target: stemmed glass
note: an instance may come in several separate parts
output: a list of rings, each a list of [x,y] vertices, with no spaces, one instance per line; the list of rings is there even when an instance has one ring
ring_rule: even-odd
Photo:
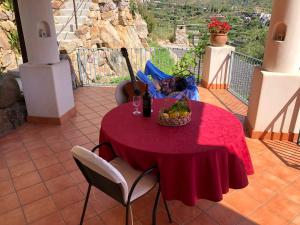
[[[133,115],[139,115],[142,113],[139,111],[139,107],[141,103],[141,96],[133,96],[133,105],[135,108],[135,112],[134,110]]]

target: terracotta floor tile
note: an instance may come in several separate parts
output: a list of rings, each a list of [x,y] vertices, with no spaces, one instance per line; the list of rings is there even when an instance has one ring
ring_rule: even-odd
[[[63,135],[65,138],[69,140],[77,137],[81,137],[82,135],[82,134],[79,130],[75,129],[73,130],[71,130],[67,132],[64,132]]]
[[[251,197],[246,194],[245,192],[238,190],[229,195],[224,199],[222,203],[226,203],[226,205],[229,205],[237,212],[244,215],[247,215],[252,212],[260,206],[261,206],[261,203],[260,203]],[[241,200],[242,198],[242,202]]]
[[[300,177],[300,170],[292,168],[286,167],[288,166],[276,165],[278,166],[267,169],[268,172],[276,176],[277,176],[283,180],[287,182],[292,182],[296,180],[296,179]]]
[[[75,138],[69,140],[72,145],[72,146],[85,144],[90,142],[90,141],[87,137],[83,136]]]
[[[110,210],[105,212],[100,215],[101,219],[103,220],[106,225],[114,224],[115,225],[124,225],[125,223],[125,208],[122,206],[117,206]]]
[[[0,138],[0,225],[25,225],[25,217],[19,207],[16,195],[32,221],[29,225],[78,225],[83,206],[83,199],[86,193],[87,183],[76,166],[70,152],[73,145],[79,144],[90,149],[97,144],[102,117],[112,108],[116,106],[114,98],[114,88],[98,88],[80,88],[74,91],[77,112],[77,116],[60,126],[56,126],[25,124],[9,134]],[[274,225],[279,224],[300,225],[300,215],[297,211],[300,204],[300,183],[299,170],[292,169],[286,165],[296,166],[299,149],[294,143],[275,141],[263,141],[246,138],[255,169],[255,175],[249,177],[250,184],[245,189],[232,191],[225,195],[223,202],[216,203],[205,200],[200,200],[195,207],[187,207],[180,203],[169,203],[176,225],[200,224],[207,225],[211,224],[228,225]],[[89,203],[89,212],[84,225],[113,225],[124,224],[124,208],[118,203],[100,191],[91,192]],[[242,120],[247,110],[246,106],[241,104],[225,90],[211,91],[200,88],[201,100],[226,108],[218,99],[222,100],[232,112]],[[152,208],[155,195],[155,190],[132,204],[133,209],[135,225],[150,225]],[[158,208],[158,225],[169,224],[161,201]],[[15,184],[21,189],[16,192],[12,182],[25,176]],[[33,212],[41,210],[37,215],[29,210],[30,205],[39,209]],[[39,174],[42,178],[36,185],[34,177]],[[267,204],[252,212],[256,205]],[[64,209],[58,211],[57,206]],[[32,163],[36,163],[38,168]],[[33,175],[33,171],[38,173]],[[44,202],[39,204],[45,198]]]
[[[99,137],[95,143],[92,143],[92,142],[85,144],[81,145],[81,146],[86,148],[90,150],[94,148],[95,146],[99,144]]]
[[[60,211],[64,220],[67,225],[78,225],[80,221],[81,216],[84,204],[83,200],[74,204],[70,205]],[[84,221],[88,221],[91,218],[96,216],[96,213],[90,205],[88,205],[87,208]]]
[[[13,181],[7,180],[9,181],[4,181],[0,182],[0,196],[4,196],[10,193],[14,192],[14,188],[12,182]]]
[[[270,225],[287,225],[288,223],[288,221],[277,214],[272,212],[268,209],[265,207],[261,207],[263,208],[259,208],[255,213],[248,217],[250,218],[250,219],[258,224],[265,225],[263,224]]]
[[[25,143],[25,145],[26,149],[30,150],[39,148],[44,147],[48,146],[47,145],[44,141],[40,140],[38,141],[31,142],[29,143]]]
[[[12,194],[5,195],[5,196],[0,198],[0,214],[2,214],[14,209],[18,208],[20,206],[17,195],[14,193],[10,193]]]
[[[57,210],[54,203],[50,197],[45,197],[47,198],[44,198],[29,204],[23,207],[24,211],[25,217],[28,223],[31,223],[40,219],[43,218],[43,217],[55,212]]]
[[[218,223],[224,225],[229,225],[238,224],[242,219],[242,215],[227,207],[219,203],[219,204],[215,206],[210,208],[207,210],[207,214],[212,218]]]
[[[276,192],[267,187],[259,185],[260,184],[252,183],[250,181],[250,183],[247,187],[243,189],[243,193],[244,192],[249,196],[255,200],[261,203],[264,203],[274,196],[276,193]]]
[[[205,213],[201,213],[197,218],[196,216],[196,219],[190,222],[186,223],[186,225],[201,225],[199,224],[208,225],[217,225],[219,224],[215,221]]]
[[[168,203],[169,207],[174,219],[174,221],[178,223],[179,224],[185,223],[190,221],[197,217],[201,212],[201,211],[199,208],[195,207],[190,207],[186,206],[180,202],[178,201],[169,201]]]
[[[49,180],[65,174],[66,174],[66,171],[61,163],[57,163],[57,164],[50,166],[46,168],[40,169],[39,172],[41,176],[44,181],[48,181]]]
[[[172,223],[169,223],[168,217],[167,214],[164,209],[160,208],[158,208],[156,219],[158,225],[182,225],[175,222],[174,220],[174,218]],[[151,217],[152,211],[150,211],[152,210],[148,211],[148,216],[139,220],[140,221],[142,225],[152,225],[152,215]],[[134,220],[134,224],[136,224],[138,222],[135,220]],[[134,212],[133,211],[134,218],[135,218]],[[121,222],[121,220],[119,224],[123,224]],[[124,225],[124,220],[123,223]]]
[[[53,153],[50,149],[49,147],[42,147],[40,148],[39,148],[31,150],[28,151],[32,159],[39,159],[39,158],[53,155]]]
[[[66,189],[67,188],[72,186],[76,184],[76,183],[72,177],[68,174],[66,174],[47,181],[46,184],[47,187],[50,192],[51,193],[55,193]]]
[[[73,186],[63,191],[58,192],[52,195],[52,198],[55,204],[58,209],[62,209],[69,205],[80,201],[84,199],[84,196],[80,190],[77,186]]]
[[[64,135],[53,135],[55,136],[47,137],[44,139],[47,144],[57,143],[58,142],[62,142],[66,141],[64,137],[62,136]]]
[[[258,183],[262,186],[266,187],[274,191],[278,191],[286,187],[288,184],[287,182],[276,176],[266,172],[262,172],[264,173],[259,174],[259,177],[257,177],[258,181]]]
[[[97,216],[94,217],[90,219],[87,219],[84,223],[84,225],[104,225],[103,221]]]
[[[9,170],[7,168],[3,168],[1,169],[0,170],[0,182],[9,180],[10,178]]]
[[[29,224],[32,225],[65,225],[65,224],[61,216],[58,212],[56,212],[51,214],[47,216],[46,216],[39,220],[35,222]]]
[[[31,159],[28,153],[26,152],[22,152],[15,154],[12,156],[7,156],[6,158],[7,164],[10,168],[11,167],[24,163],[25,163],[31,160]]]
[[[300,213],[300,204],[297,204],[285,197],[280,195],[277,195],[276,197],[272,199],[264,206],[268,208],[268,209],[281,216],[288,220],[290,220],[292,219]]]
[[[200,201],[199,199],[196,206],[202,210],[202,211],[206,211],[207,210],[211,207],[215,206],[217,203],[204,199],[200,199]]]
[[[28,162],[18,165],[15,166],[10,168],[10,170],[12,177],[17,177],[28,173],[31,172],[35,171],[36,169],[33,163],[31,162],[33,161],[28,161]]]
[[[37,200],[41,199],[49,195],[49,194],[44,184],[42,183],[38,184],[37,184],[25,189],[23,189],[17,192],[21,203],[23,205],[25,205]]]
[[[283,195],[297,204],[299,204],[300,206],[300,189],[292,185],[291,184],[288,188],[284,189],[283,193],[285,194]]]
[[[99,129],[98,128],[94,126],[89,126],[91,127],[88,127],[80,129],[81,132],[87,136],[89,135],[87,134],[98,133],[99,133]]]
[[[38,169],[41,169],[55,164],[59,162],[57,158],[53,155],[49,155],[51,156],[44,156],[40,158],[34,160],[34,163]]]
[[[0,169],[7,169],[7,165],[6,161],[2,158],[0,158]]]
[[[78,166],[76,164],[74,159],[69,159],[71,160],[68,160],[62,163],[64,168],[67,170],[65,171],[72,172],[78,170]]]
[[[64,151],[57,153],[55,153],[56,158],[61,162],[64,162],[68,160],[73,159],[73,158],[72,154],[70,150],[66,150],[68,151]]]
[[[76,122],[74,123],[76,127],[80,129],[83,128],[88,127],[92,125],[90,122],[86,121],[79,121],[81,122]]]
[[[81,171],[79,170],[75,170],[77,171],[70,172],[70,174],[78,185],[80,183],[87,181],[86,180]]]
[[[22,212],[21,208],[17,208],[19,209],[16,209],[7,213],[0,215],[0,217],[1,225],[25,225],[26,223],[23,212]]]
[[[72,146],[69,142],[65,141],[63,142],[59,142],[51,144],[51,145],[49,144],[52,151],[56,153],[64,151],[68,151],[66,150],[70,151],[72,147]]]
[[[39,172],[31,172],[24,175],[14,178],[13,177],[13,182],[16,190],[18,190],[31,186],[35,184],[37,184],[41,182],[41,179],[38,173]]]
[[[152,219],[151,215],[152,215],[151,213],[153,209],[155,198],[154,196],[147,194],[149,195],[144,196],[137,200],[132,203],[132,207],[134,218],[135,219],[141,219],[143,218],[144,220],[147,219],[151,220]],[[119,203],[115,202],[115,206],[116,205]],[[157,192],[154,190],[150,192]],[[101,202],[100,200],[99,203]],[[112,203],[114,203],[113,201]]]
[[[293,219],[292,223],[296,225],[300,225],[300,213]]]

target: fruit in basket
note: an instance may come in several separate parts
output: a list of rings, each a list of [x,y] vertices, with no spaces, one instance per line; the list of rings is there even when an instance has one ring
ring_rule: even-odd
[[[161,116],[162,118],[167,119],[169,118],[169,114],[166,113],[162,113]]]
[[[162,114],[161,115],[162,118],[165,119],[169,119],[167,118],[174,119],[184,118],[188,116],[189,116],[191,111],[189,107],[188,99],[185,97],[181,99],[176,101],[172,106],[166,109],[164,109]]]

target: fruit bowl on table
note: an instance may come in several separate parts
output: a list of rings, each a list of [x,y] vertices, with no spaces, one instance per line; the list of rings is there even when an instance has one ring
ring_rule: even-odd
[[[192,113],[190,109],[188,99],[186,98],[182,98],[184,99],[177,100],[175,104],[168,108],[164,108],[160,109],[158,119],[158,123],[163,126],[174,126],[172,127],[179,126],[183,126],[191,122],[191,117]]]

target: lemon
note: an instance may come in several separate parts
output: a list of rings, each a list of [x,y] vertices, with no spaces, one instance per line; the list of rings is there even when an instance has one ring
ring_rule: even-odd
[[[190,112],[184,111],[182,112],[180,112],[180,116],[183,117],[187,117],[189,113]]]
[[[179,117],[179,115],[180,117],[179,112],[173,112],[169,114],[169,118],[170,118],[174,119]]]

